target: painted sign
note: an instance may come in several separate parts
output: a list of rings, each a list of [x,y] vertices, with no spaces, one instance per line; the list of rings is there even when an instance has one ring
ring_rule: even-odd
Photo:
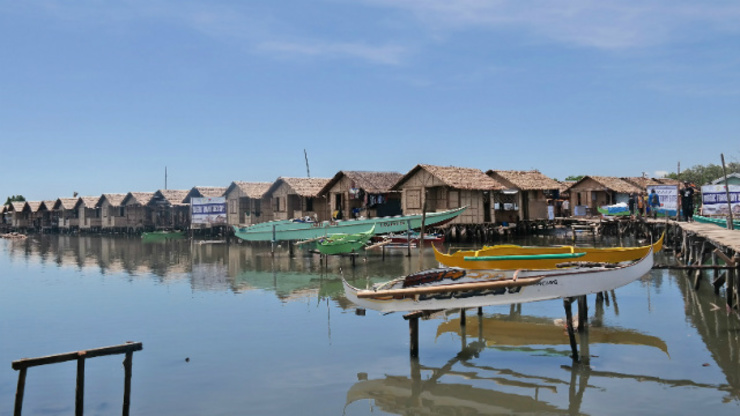
[[[191,198],[191,224],[227,224],[227,218],[226,197],[215,197],[213,198]]]
[[[701,187],[702,195],[702,215],[708,216],[717,215],[722,215],[727,216],[729,208],[727,202],[727,193],[724,185],[706,185]],[[740,185],[729,185],[730,199],[733,215],[740,215]]]
[[[677,216],[679,191],[677,185],[652,185],[647,187],[647,192],[646,201],[649,208],[650,195],[654,189],[658,195],[660,204],[657,213],[660,216]]]

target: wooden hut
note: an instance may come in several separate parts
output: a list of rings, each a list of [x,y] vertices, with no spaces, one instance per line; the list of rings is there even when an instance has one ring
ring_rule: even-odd
[[[295,218],[311,217],[313,220],[324,221],[330,219],[329,210],[326,197],[319,196],[319,192],[326,184],[331,179],[327,178],[284,178],[280,177],[272,184],[266,194],[267,197],[271,199],[271,203],[273,212],[273,220],[283,220]]]
[[[630,194],[644,192],[642,189],[620,178],[615,177],[593,176],[586,176],[569,187],[571,209],[574,216],[585,216],[596,215],[598,206],[610,205],[621,202],[627,203]]]
[[[86,196],[82,197],[79,197],[76,207],[79,218],[79,230],[94,231],[100,230],[102,225],[101,215],[101,211],[97,204],[101,196],[96,197],[90,196]]]
[[[210,198],[223,197],[228,187],[217,187],[195,186],[189,190],[183,202],[190,203],[190,198]]]
[[[148,204],[151,211],[153,228],[160,230],[184,230],[188,228],[190,224],[190,206],[185,201],[190,191],[185,190],[165,190],[157,190],[150,200]]]
[[[455,167],[448,167],[420,164],[412,169],[395,184],[392,189],[402,191],[402,210],[405,215],[422,213],[422,211],[431,212],[441,211],[466,206],[466,210],[451,222],[455,224],[473,224],[492,223],[496,221],[493,205],[493,192],[503,190],[504,186],[479,169]]]
[[[149,204],[155,192],[129,192],[122,201],[121,205],[124,209],[126,220],[126,228],[130,231],[138,232],[152,230],[154,227],[152,216],[152,210]]]
[[[273,218],[270,200],[265,198],[266,193],[270,188],[273,183],[265,182],[250,182],[234,181],[226,190],[224,194],[227,202],[227,223],[230,225],[249,225],[269,221]]]
[[[79,227],[79,212],[77,208],[78,197],[73,197],[71,198],[58,198],[54,204],[53,209],[56,213],[57,221],[57,225],[60,231],[64,231],[69,232],[77,230]]]
[[[127,223],[126,219],[125,210],[122,203],[127,194],[102,194],[95,206],[100,209],[101,217],[101,226],[102,230],[109,231],[123,230],[127,227]]]
[[[494,193],[494,207],[496,211],[496,218],[500,219],[509,217],[514,210],[519,218],[525,220],[548,219],[548,206],[553,205],[553,215],[556,207],[555,201],[558,200],[561,187],[560,183],[536,170],[525,171],[503,170],[489,170],[485,173],[504,186],[506,190]],[[506,207],[514,209],[507,210]]]
[[[45,200],[41,202],[41,207],[39,207],[40,229],[43,232],[49,232],[57,229],[58,225],[58,214],[54,209],[54,205],[56,201],[52,200]]]
[[[31,227],[31,211],[26,202],[27,201],[11,201],[7,209],[7,212],[9,216],[9,223],[15,230],[23,230]]]
[[[327,197],[332,216],[338,219],[345,219],[361,217],[368,218],[401,215],[401,192],[391,189],[404,175],[397,172],[339,171],[318,193]]]

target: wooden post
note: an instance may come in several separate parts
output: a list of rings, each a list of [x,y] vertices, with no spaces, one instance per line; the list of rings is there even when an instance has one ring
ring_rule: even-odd
[[[422,217],[420,230],[419,243],[418,242],[419,248],[419,270],[423,270],[423,245],[425,229],[426,210],[427,204],[426,189],[424,195],[424,200],[422,210]],[[411,236],[409,233],[409,241],[411,240]]]
[[[478,316],[482,316],[483,315],[483,311],[482,307],[478,307],[478,308],[477,312]]]
[[[467,326],[466,325],[466,314],[465,309],[461,308],[460,311],[460,325],[463,327]]]
[[[19,375],[15,400],[14,416],[21,416],[22,405],[25,387],[25,382],[27,369],[28,368],[24,367],[19,370]]]
[[[410,237],[411,233],[411,229],[410,220],[407,220],[407,257],[411,257],[411,239]]]
[[[565,313],[566,311],[566,325],[570,343],[572,352],[572,357],[573,361],[578,361],[578,353],[572,321],[572,309],[571,305],[572,301],[572,298],[563,298]]]
[[[273,258],[275,254],[276,230],[276,226],[274,224],[272,227],[272,231],[271,250],[271,254]]]
[[[712,250],[711,257],[712,266],[717,266],[717,257],[716,253]],[[713,277],[712,281],[715,282],[717,281],[719,274],[719,270],[714,268],[713,273]],[[718,292],[718,287],[714,284],[715,294],[719,293]]]
[[[721,158],[724,177],[725,183],[725,188],[728,207],[727,228],[729,230],[734,230],[733,218],[732,207],[730,197],[729,186],[725,164],[724,156],[725,155],[721,154]]]
[[[578,297],[578,332],[585,332],[588,324],[587,321],[588,320],[587,315],[588,315],[587,296],[583,295]]]
[[[410,348],[410,357],[418,357],[419,353],[419,319],[417,315],[409,319]]]
[[[84,351],[81,351],[77,360],[77,371],[76,388],[75,411],[75,416],[82,416],[84,412],[84,404],[85,362],[85,355]]]
[[[133,353],[134,352],[130,351],[125,354],[125,358],[123,363],[124,367],[124,392],[122,414],[124,416],[129,416],[130,406],[131,380],[132,378],[132,363]]]

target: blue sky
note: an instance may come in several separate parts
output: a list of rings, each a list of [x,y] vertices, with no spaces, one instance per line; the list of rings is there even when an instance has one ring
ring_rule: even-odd
[[[234,180],[271,182],[280,177],[306,176],[304,149],[308,152],[311,177],[332,177],[338,170],[408,171],[419,163],[493,169],[537,169],[558,180],[570,175],[655,176],[703,164],[740,160],[740,3],[736,1],[632,0],[511,1],[503,0],[356,0],[204,1],[0,0],[0,137],[2,148],[0,198],[19,193],[31,200],[109,193],[163,189],[166,165],[169,189],[188,189],[194,186],[227,186]]]

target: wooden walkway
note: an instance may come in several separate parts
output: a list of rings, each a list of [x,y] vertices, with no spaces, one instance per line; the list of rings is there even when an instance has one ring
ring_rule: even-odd
[[[714,245],[728,248],[736,253],[740,253],[740,230],[728,230],[712,224],[699,223],[695,222],[683,222],[669,221],[673,226],[677,226],[686,232],[694,234],[705,239]],[[658,219],[656,222],[660,222]]]

